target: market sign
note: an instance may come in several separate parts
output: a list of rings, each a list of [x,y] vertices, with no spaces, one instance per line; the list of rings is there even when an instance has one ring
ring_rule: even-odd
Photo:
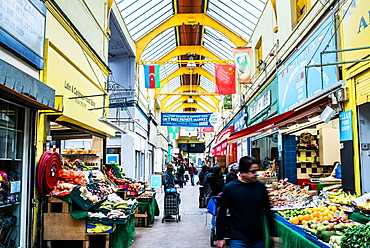
[[[340,12],[341,28],[342,32],[341,39],[342,49],[350,49],[364,47],[370,46],[368,40],[370,36],[370,17],[369,13],[370,9],[370,1],[366,0],[359,1],[347,0],[341,7]],[[340,54],[343,56],[343,61],[347,61],[358,60],[359,58],[363,58],[365,50],[359,49],[361,50],[353,50],[349,52],[344,52]],[[348,64],[344,64],[343,67],[346,68],[351,66],[354,64],[350,63]]]
[[[245,128],[246,121],[245,120],[244,113],[245,115],[244,111],[243,111],[234,118],[234,132],[236,132],[242,130],[244,128]]]
[[[8,0],[6,1],[0,1],[0,32],[1,42],[3,43],[15,51],[19,55],[28,60],[40,69],[43,69],[43,64],[42,60],[44,51],[45,31],[45,23],[46,7],[41,1],[33,0],[25,0],[21,1],[17,0]]]
[[[330,18],[320,25],[318,29],[311,35],[309,39],[304,42],[292,56],[278,70],[278,84],[279,114],[284,113],[295,108],[298,104],[307,98],[317,93],[338,81],[337,76],[337,70],[335,65],[319,67],[306,67],[309,65],[317,65],[336,62],[336,53],[322,54],[322,61],[320,57],[321,52],[325,50],[330,51],[335,50],[335,39],[332,39],[334,32],[334,19],[332,15]]]
[[[350,111],[347,111],[339,113],[340,127],[340,141],[348,141],[353,140],[352,123],[352,110],[348,110]]]
[[[269,106],[270,106],[271,102],[270,91],[267,91],[259,100],[250,107],[249,111],[250,119],[251,119],[257,115]]]
[[[172,113],[161,113],[161,125],[163,126],[167,126],[188,127],[212,127],[209,120],[212,113],[206,113],[202,114],[192,113],[185,114],[181,113],[176,114]]]

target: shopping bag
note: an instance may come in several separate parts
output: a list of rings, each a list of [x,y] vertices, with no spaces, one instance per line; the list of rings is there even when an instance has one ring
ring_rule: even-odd
[[[215,216],[217,212],[217,204],[216,206],[217,200],[215,198],[211,198],[208,202],[208,204],[206,208],[209,212],[210,213]]]

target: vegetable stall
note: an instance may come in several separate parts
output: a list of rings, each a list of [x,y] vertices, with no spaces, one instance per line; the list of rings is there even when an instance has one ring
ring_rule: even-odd
[[[355,247],[370,247],[370,241],[367,237],[370,230],[370,218],[370,194],[359,196],[346,192],[336,186],[324,188],[319,191],[313,190],[309,190],[308,186],[304,187],[292,184],[285,181],[281,181],[267,185],[272,208],[275,212],[275,221],[278,234],[282,241],[281,247],[286,248],[294,248],[298,247],[313,248],[319,247],[324,248]]]
[[[152,223],[155,215],[159,215],[159,211],[155,197],[155,193],[148,188],[149,183],[125,177],[118,165],[110,164],[105,165],[101,171],[84,165],[82,160],[77,160],[71,164],[62,166],[59,154],[55,153],[51,157],[49,152],[47,156],[41,159],[46,166],[39,164],[38,173],[38,187],[45,203],[43,218],[43,241],[50,247],[54,247],[59,241],[82,242],[84,247],[126,248],[132,244],[132,239],[135,234],[135,226],[138,226],[139,219]],[[54,175],[51,181],[50,177],[51,171]],[[52,160],[48,161],[50,156]],[[138,215],[143,213],[147,215]]]

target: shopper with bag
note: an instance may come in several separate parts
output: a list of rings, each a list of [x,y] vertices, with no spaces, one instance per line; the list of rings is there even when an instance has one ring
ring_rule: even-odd
[[[213,167],[213,173],[208,175],[206,179],[211,189],[209,200],[207,205],[207,209],[213,209],[212,211],[214,210],[213,206],[210,205],[214,203],[212,199],[212,202],[211,200],[213,196],[217,196],[221,193],[224,186],[224,179],[222,173],[222,167],[218,165],[217,165]],[[212,226],[211,231],[213,233],[215,232],[216,226],[216,214],[212,214],[211,221]]]

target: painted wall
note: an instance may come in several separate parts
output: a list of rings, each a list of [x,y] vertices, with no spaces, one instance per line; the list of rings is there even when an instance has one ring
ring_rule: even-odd
[[[55,0],[61,9],[68,17],[73,23],[80,33],[89,44],[95,51],[103,61],[107,62],[108,48],[108,35],[107,37],[106,32],[108,13],[107,0],[99,1],[71,0]]]

